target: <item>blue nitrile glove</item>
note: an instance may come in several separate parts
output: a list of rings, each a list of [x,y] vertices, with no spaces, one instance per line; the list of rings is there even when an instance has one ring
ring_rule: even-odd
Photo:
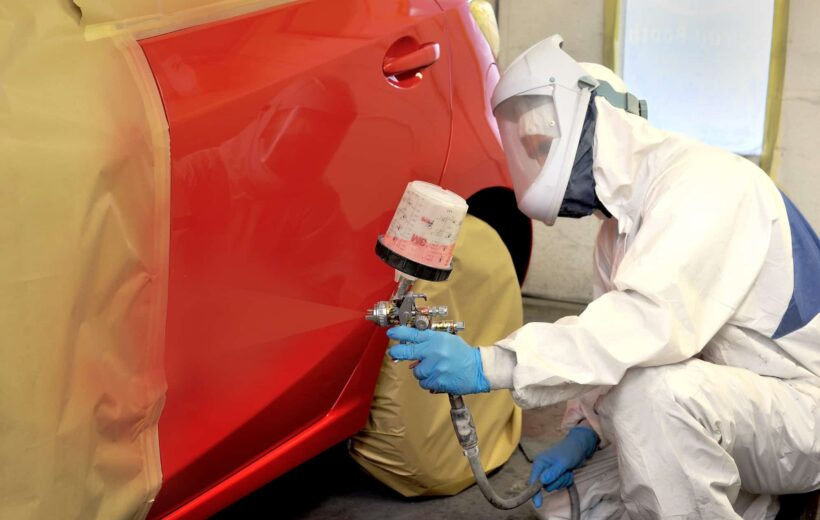
[[[421,330],[405,326],[397,326],[386,331],[389,338],[402,342],[390,348],[388,352],[394,360],[417,360],[421,361],[413,369],[414,375],[419,381],[421,387],[436,392],[444,392],[457,395],[477,393],[490,391],[490,385],[484,375],[479,349],[472,347],[457,335],[439,331]]]
[[[572,470],[579,466],[596,451],[599,440],[598,435],[590,427],[578,426],[571,429],[563,439],[537,456],[534,460],[530,478],[527,485],[532,484],[538,479],[549,493],[571,485],[573,481],[573,475]],[[542,497],[540,492],[533,497],[533,503],[537,509],[542,506]]]

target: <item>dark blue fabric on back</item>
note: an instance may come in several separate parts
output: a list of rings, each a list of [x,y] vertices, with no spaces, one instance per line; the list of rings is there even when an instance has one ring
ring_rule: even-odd
[[[792,297],[785,313],[772,338],[777,339],[803,327],[813,319],[820,311],[820,240],[810,225],[790,200],[781,192],[786,208],[792,240],[792,254],[794,269],[794,285]]]
[[[595,183],[592,170],[595,127],[597,116],[597,109],[594,102],[596,92],[592,92],[590,98],[576,154],[566,190],[557,216],[579,218],[590,215],[596,209],[601,210],[607,217],[611,216],[597,197],[595,190]]]

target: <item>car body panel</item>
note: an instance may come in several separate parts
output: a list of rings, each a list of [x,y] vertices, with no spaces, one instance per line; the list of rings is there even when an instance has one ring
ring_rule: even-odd
[[[452,7],[446,11],[445,21],[450,54],[459,58],[453,61],[452,100],[452,137],[449,145],[447,166],[440,183],[444,187],[468,197],[475,192],[475,179],[479,177],[484,186],[510,186],[506,162],[492,110],[488,101],[499,78],[499,71],[488,45],[476,45],[476,41],[483,41],[483,36],[473,20],[467,5],[462,2],[449,1],[443,4]]]
[[[509,187],[496,135],[486,127],[488,48],[470,19],[466,2],[445,12],[434,0],[316,0],[296,2],[139,41],[159,86],[169,125],[172,167],[170,265],[165,366],[169,392],[159,427],[164,483],[150,516],[204,517],[363,427],[387,338],[363,318],[363,310],[391,292],[392,272],[373,253],[376,236],[384,231],[409,180],[441,181],[445,167],[459,167],[458,175],[443,175],[464,198],[489,185]],[[401,76],[385,77],[384,63],[430,44],[440,44],[440,57],[427,67]],[[453,117],[451,74],[461,74],[463,97],[456,104],[463,113]],[[490,166],[471,173],[461,164],[467,147],[476,145],[480,153],[470,160]],[[460,142],[458,158],[448,158],[451,138]],[[452,120],[469,139],[451,137]]]

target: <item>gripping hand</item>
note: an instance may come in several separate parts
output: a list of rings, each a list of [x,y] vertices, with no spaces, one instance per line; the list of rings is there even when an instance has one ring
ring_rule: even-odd
[[[418,364],[412,370],[421,387],[436,392],[444,392],[456,395],[470,394],[490,391],[490,385],[484,375],[479,349],[471,346],[458,336],[444,332],[417,329],[405,326],[397,326],[386,331],[389,338],[402,342],[390,348],[388,353],[395,360],[419,360]]]

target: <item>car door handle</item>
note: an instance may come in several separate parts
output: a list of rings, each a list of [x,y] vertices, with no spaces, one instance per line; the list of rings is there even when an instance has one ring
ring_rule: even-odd
[[[433,64],[440,58],[441,54],[440,45],[437,43],[430,43],[424,45],[417,49],[401,56],[386,59],[383,65],[383,71],[386,76],[392,76],[417,72]]]

